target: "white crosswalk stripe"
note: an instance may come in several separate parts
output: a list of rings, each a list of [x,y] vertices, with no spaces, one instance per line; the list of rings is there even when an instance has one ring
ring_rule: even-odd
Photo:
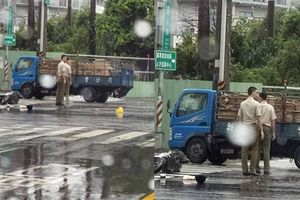
[[[108,144],[115,143],[128,140],[138,137],[142,136],[147,135],[150,133],[148,132],[142,132],[135,131],[131,132],[117,136],[113,137],[110,138],[100,142],[96,142],[96,143],[103,144]]]
[[[71,128],[67,128],[62,130],[54,131],[49,132],[35,135],[31,136],[21,137],[23,138],[18,138],[17,140],[21,141],[28,140],[41,137],[48,136],[56,136],[65,134],[70,133],[81,130],[87,128],[85,127],[73,127]]]
[[[94,144],[107,144],[132,141],[138,146],[145,147],[154,147],[154,137],[152,138],[147,137],[147,140],[142,140],[144,136],[154,134],[150,132],[136,131],[127,132],[110,129],[98,129],[94,130],[88,127],[81,127],[59,126],[54,125],[54,126],[45,125],[40,127],[30,128],[25,126],[11,127],[0,127],[0,136],[1,140],[0,147],[0,154],[21,149],[21,147],[17,147],[11,146],[8,148],[4,147],[8,145],[13,145],[18,143],[24,141],[24,142],[36,139],[39,141],[62,141],[69,142],[78,141],[78,140],[95,138]]]
[[[71,137],[78,138],[89,138],[98,136],[110,133],[114,131],[115,130],[95,130],[93,131],[87,132],[75,135],[74,135]]]
[[[9,129],[4,133],[0,133],[0,137],[2,137],[10,135],[23,135],[27,134],[32,133],[43,131],[51,129],[52,128],[39,127],[38,128],[34,128],[29,130],[9,130]]]
[[[144,142],[140,143],[140,146],[145,147],[154,147],[155,143],[155,139],[153,138],[150,139]]]

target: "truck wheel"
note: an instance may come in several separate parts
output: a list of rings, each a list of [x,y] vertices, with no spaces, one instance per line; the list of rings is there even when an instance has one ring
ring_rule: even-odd
[[[185,152],[190,161],[194,163],[203,163],[207,158],[207,148],[206,143],[203,139],[199,138],[196,138],[189,141],[186,147]]]
[[[300,146],[298,146],[295,151],[294,154],[294,161],[297,167],[300,169]]]
[[[24,84],[21,89],[21,91],[20,91],[23,97],[29,99],[33,97],[34,95],[33,88],[32,84]]]
[[[83,97],[86,102],[94,102],[96,99],[96,90],[94,88],[90,87],[86,87],[82,89],[81,92],[81,93]]]
[[[106,94],[99,94],[97,97],[96,101],[100,103],[105,103],[108,99],[108,95]]]
[[[218,153],[216,154],[211,154],[208,156],[208,160],[214,165],[220,165],[224,163],[227,159],[227,158],[222,155]]]

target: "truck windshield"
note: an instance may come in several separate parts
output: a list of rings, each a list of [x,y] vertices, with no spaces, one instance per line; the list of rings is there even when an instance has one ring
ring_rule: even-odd
[[[17,66],[16,67],[16,72],[26,71],[28,69],[32,67],[33,60],[29,58],[21,58],[18,62]]]
[[[192,93],[188,94],[185,94],[182,98],[179,104],[178,110],[177,111],[176,116],[179,117],[186,115],[203,110],[206,106],[207,100],[207,94],[197,94]]]

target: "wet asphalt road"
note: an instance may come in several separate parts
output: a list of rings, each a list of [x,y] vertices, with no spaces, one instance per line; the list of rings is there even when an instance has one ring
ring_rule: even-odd
[[[62,107],[55,107],[53,98],[48,98],[44,101],[34,100],[21,100],[18,106],[12,106],[9,111],[5,107],[0,113],[0,199],[76,199],[139,199],[153,190],[153,153],[154,149],[153,120],[153,103],[151,99],[129,99],[115,100],[111,99],[105,104],[86,104],[78,97],[72,97],[70,105]],[[123,118],[116,118],[115,109],[120,106],[124,107],[125,112]],[[20,111],[19,105],[29,105],[34,105],[33,112]]]
[[[181,174],[202,174],[207,176],[207,180],[202,184],[197,184],[193,176],[181,176],[167,175],[166,179],[162,179],[159,174],[155,174],[155,199],[161,200],[186,199],[192,200],[201,199],[228,199],[232,200],[245,199],[249,200],[250,199],[276,199],[295,200],[300,198],[300,170],[292,163],[287,159],[275,159],[271,161],[271,175],[267,175],[261,174],[261,176],[255,177],[243,177],[241,174],[241,166],[239,160],[227,161],[224,166],[214,166],[208,163],[205,163],[201,165],[190,164],[184,165],[181,171]],[[260,166],[263,166],[262,161]]]

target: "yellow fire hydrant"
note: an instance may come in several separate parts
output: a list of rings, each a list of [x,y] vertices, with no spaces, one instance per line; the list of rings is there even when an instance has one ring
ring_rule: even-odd
[[[117,118],[123,118],[124,112],[124,111],[123,107],[119,106],[116,110],[116,114]]]

